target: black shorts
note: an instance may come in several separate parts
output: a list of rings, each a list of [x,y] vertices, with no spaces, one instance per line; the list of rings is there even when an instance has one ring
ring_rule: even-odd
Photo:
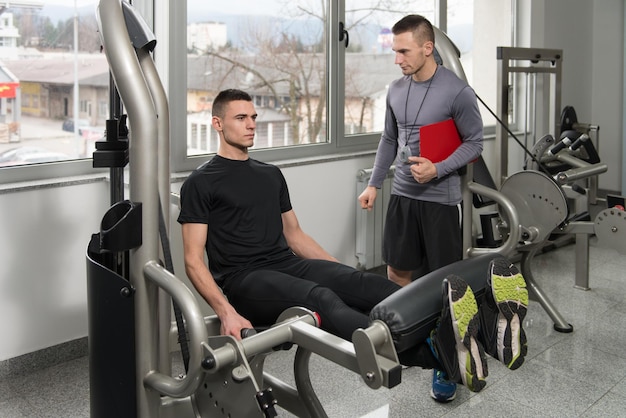
[[[462,259],[462,238],[461,209],[460,205],[451,206],[442,204],[417,200],[391,194],[385,223],[383,239],[383,258],[388,265],[398,270],[411,271],[418,271],[418,277],[432,271],[456,261]]]

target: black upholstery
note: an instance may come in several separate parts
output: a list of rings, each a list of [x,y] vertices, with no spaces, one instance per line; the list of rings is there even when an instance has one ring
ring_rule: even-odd
[[[488,276],[488,268],[492,259],[503,257],[496,252],[462,260],[449,265],[423,276],[390,296],[374,307],[370,313],[370,320],[382,320],[390,329],[397,352],[399,353],[424,341],[435,326],[442,309],[442,282],[448,275],[453,274],[463,278],[473,290],[478,302],[485,289]]]
[[[497,190],[495,183],[483,158],[482,155],[473,163],[473,180],[474,182],[495,190]],[[473,206],[476,208],[480,208],[496,203],[492,200],[484,196],[476,194],[473,194]]]

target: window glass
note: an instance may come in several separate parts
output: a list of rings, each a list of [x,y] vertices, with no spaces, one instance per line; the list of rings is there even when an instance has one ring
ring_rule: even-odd
[[[90,158],[89,150],[95,137],[102,137],[107,114],[91,111],[92,103],[108,102],[108,68],[104,54],[100,54],[100,44],[95,16],[96,0],[24,0],[0,5],[0,167],[19,166],[44,162]]]
[[[326,41],[327,2],[307,0],[235,0],[228,2],[207,2],[203,0],[189,0],[187,18],[187,156],[217,151],[218,138],[211,126],[211,111],[212,101],[219,91],[229,88],[239,88],[252,94],[258,115],[254,150],[326,142],[327,104],[327,66]]]
[[[435,0],[404,1],[400,0],[346,0],[345,13],[345,24],[350,37],[345,58],[345,89],[344,128],[346,136],[368,133],[379,132],[383,129],[387,88],[390,82],[402,76],[401,70],[394,63],[395,58],[392,48],[392,26],[406,14],[421,14],[435,24]]]

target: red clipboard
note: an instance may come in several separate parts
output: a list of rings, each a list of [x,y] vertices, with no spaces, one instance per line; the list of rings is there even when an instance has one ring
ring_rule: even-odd
[[[453,119],[448,119],[443,121],[427,125],[420,127],[420,156],[424,157],[435,163],[445,160],[449,156],[461,145],[462,141]]]

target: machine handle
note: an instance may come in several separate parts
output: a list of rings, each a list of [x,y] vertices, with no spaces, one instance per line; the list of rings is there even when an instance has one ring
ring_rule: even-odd
[[[569,148],[571,152],[576,150],[582,146],[586,141],[590,139],[590,137],[586,134],[582,134],[572,143]]]
[[[555,156],[559,152],[572,144],[571,138],[565,137],[555,145],[548,151],[548,155],[553,156]]]

